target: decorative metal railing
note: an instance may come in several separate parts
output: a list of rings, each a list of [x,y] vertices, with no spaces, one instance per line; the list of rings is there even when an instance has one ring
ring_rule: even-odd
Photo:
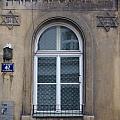
[[[118,6],[118,0],[8,0],[4,1],[6,2],[5,4],[6,6],[20,4],[18,5],[23,5],[27,7],[28,8],[38,9],[45,10],[117,10]]]
[[[70,105],[61,105],[63,106],[55,105],[33,105],[33,109],[32,113],[33,117],[70,117],[74,116],[75,117],[84,115],[83,114],[83,106],[82,104],[82,109],[74,110],[72,110],[68,108],[72,106]],[[65,108],[63,107],[67,108],[69,109],[65,109],[61,110],[59,109],[60,107]]]

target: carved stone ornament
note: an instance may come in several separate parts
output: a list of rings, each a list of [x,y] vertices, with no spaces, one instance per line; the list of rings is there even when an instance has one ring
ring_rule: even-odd
[[[106,16],[97,16],[97,27],[99,27],[104,28],[107,33],[110,29],[111,28],[117,28],[119,24],[118,19],[118,17],[110,15],[108,12]]]
[[[3,15],[1,15],[2,21],[0,24],[0,25],[5,26],[7,26],[9,30],[13,29],[14,26],[20,26],[20,17],[17,15],[15,15],[11,12],[13,11],[9,11],[7,14]]]
[[[95,10],[93,11],[98,10],[117,10],[117,6],[118,6],[117,0],[36,0],[36,2],[32,1],[34,2],[26,2],[26,0],[25,1],[25,2],[20,3],[23,4],[29,9],[38,9],[44,11],[52,11],[56,10],[60,11],[60,10],[64,11],[62,10],[69,11],[78,11],[85,10],[90,11]]]

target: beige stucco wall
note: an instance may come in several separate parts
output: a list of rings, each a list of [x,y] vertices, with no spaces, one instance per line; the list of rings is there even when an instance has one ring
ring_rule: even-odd
[[[5,101],[9,100],[15,102],[15,106],[14,119],[16,120],[20,120],[21,114],[25,114],[22,117],[23,120],[29,120],[31,119],[30,115],[32,106],[32,96],[33,74],[33,55],[34,41],[33,36],[34,32],[38,26],[40,24],[47,19],[57,16],[65,17],[70,19],[76,22],[82,29],[84,33],[85,37],[86,44],[85,49],[86,49],[85,53],[86,61],[86,91],[86,104],[85,106],[86,116],[84,116],[84,120],[120,120],[120,81],[119,77],[120,68],[119,63],[120,65],[120,57],[119,44],[120,27],[114,29],[112,28],[108,33],[102,28],[96,28],[96,17],[100,14],[104,14],[104,11],[79,12],[59,11],[47,12],[43,12],[39,10],[25,10],[24,7],[16,6],[18,7],[12,7],[16,10],[12,10],[14,14],[19,14],[21,22],[20,25],[21,26],[13,27],[13,30],[9,30],[6,26],[0,26],[0,62],[3,63],[2,56],[2,52],[3,48],[7,43],[11,43],[13,48],[13,59],[12,61],[15,65],[15,70],[13,74],[13,79],[9,74],[3,75],[1,72],[0,81],[0,101]],[[0,11],[1,14],[7,14],[10,10],[2,10],[3,8]],[[120,12],[115,12],[116,16],[120,17]],[[83,118],[78,118],[81,119]]]

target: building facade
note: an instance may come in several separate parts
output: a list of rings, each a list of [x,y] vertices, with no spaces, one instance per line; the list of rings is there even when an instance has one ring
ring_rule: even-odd
[[[116,0],[4,0],[0,2],[0,59],[1,65],[0,88],[0,120],[39,120],[43,119],[66,120],[70,119],[75,120],[120,120],[120,84],[119,80],[120,76],[119,74],[120,70],[120,36],[120,3]]]

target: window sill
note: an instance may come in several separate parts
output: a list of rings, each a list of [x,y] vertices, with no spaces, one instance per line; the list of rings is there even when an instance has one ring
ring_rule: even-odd
[[[55,105],[49,106],[45,105],[44,107],[44,105],[38,106],[33,105],[32,117],[33,115],[34,118],[38,118],[41,117],[39,118],[44,117],[78,117],[83,116],[83,112],[82,109],[78,110],[59,110],[57,109],[56,111],[56,108],[60,107],[56,105],[55,107]],[[40,108],[43,110],[45,111],[39,111],[37,110],[40,110]],[[68,105],[67,108],[69,107]]]
[[[33,117],[33,119],[31,115],[22,115],[21,119],[22,118],[21,120],[34,120],[37,119]],[[84,120],[94,120],[94,116],[84,115],[78,117],[82,117],[83,119]],[[66,115],[66,117],[67,117],[67,116]]]
[[[39,113],[37,114],[33,114],[33,118],[37,118],[48,117],[55,117],[53,118],[60,117],[80,117],[81,116],[82,118],[83,114],[79,113]]]

